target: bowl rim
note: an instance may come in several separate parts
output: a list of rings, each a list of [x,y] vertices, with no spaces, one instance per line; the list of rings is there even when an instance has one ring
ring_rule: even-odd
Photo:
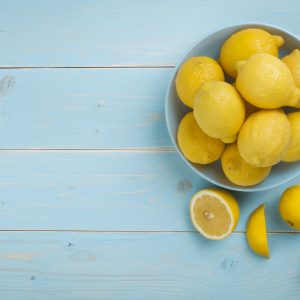
[[[220,187],[231,190],[241,192],[256,192],[265,191],[277,187],[286,183],[294,179],[300,175],[300,170],[294,174],[282,180],[264,187],[265,186],[260,187],[255,185],[247,187],[237,186],[239,185],[231,186],[218,182],[206,175],[201,172],[193,166],[191,162],[186,159],[179,148],[177,142],[172,135],[170,126],[169,122],[170,118],[168,107],[170,96],[170,90],[178,70],[181,65],[186,58],[189,53],[202,41],[206,39],[212,35],[227,29],[231,29],[241,27],[251,26],[260,27],[269,27],[275,30],[281,31],[291,36],[296,39],[300,42],[300,38],[296,35],[285,29],[284,28],[267,23],[257,22],[241,22],[235,24],[229,25],[225,27],[215,29],[214,31],[210,31],[209,33],[204,35],[201,39],[195,42],[188,48],[184,52],[179,58],[171,75],[168,83],[167,90],[165,96],[165,114],[166,122],[168,133],[174,147],[187,166],[193,170],[197,174],[204,179],[213,184]]]

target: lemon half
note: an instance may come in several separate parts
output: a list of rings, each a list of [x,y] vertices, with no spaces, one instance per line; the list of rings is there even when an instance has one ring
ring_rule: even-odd
[[[195,194],[192,198],[190,205],[190,214],[192,222],[196,229],[205,237],[209,239],[216,240],[224,239],[229,236],[236,226],[238,222],[240,212],[238,204],[235,198],[227,192],[217,189],[204,189]]]

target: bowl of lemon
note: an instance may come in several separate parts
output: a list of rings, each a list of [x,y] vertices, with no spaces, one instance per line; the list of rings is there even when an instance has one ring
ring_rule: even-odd
[[[269,189],[291,180],[300,174],[300,42],[298,38],[285,30],[267,24],[243,24],[226,28],[211,34],[199,42],[185,55],[176,68],[171,78],[166,97],[166,105],[165,109],[167,125],[170,136],[177,150],[188,166],[205,179],[221,187],[241,191],[259,191]]]

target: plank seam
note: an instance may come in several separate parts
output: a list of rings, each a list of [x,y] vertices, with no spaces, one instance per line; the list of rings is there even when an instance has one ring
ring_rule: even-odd
[[[165,152],[169,152],[173,153],[177,150],[173,147],[152,147],[150,148],[0,148],[0,152],[36,152],[40,151],[59,152],[65,151],[74,152],[78,151],[95,152],[101,152],[105,153],[109,152],[124,153],[146,153]]]
[[[72,233],[72,232],[77,233],[90,233],[117,234],[121,233],[128,234],[139,234],[143,233],[148,234],[168,234],[172,233],[185,234],[198,234],[198,232],[197,231],[189,230],[96,230],[74,229],[57,229],[59,230],[52,229],[54,230],[48,229],[0,229],[0,233],[11,232],[37,232],[69,233],[67,232]],[[276,230],[274,231],[269,231],[266,233],[271,234],[300,234],[300,231],[281,231]],[[239,231],[234,231],[233,234],[244,234],[247,232],[238,230]]]
[[[168,64],[164,65],[122,65],[102,66],[0,66],[0,69],[7,70],[15,70],[46,69],[171,69],[175,68],[175,65],[171,64]]]

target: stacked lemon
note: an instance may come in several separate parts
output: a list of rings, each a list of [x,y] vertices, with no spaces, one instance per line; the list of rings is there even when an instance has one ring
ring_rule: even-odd
[[[272,166],[282,161],[293,162],[300,160],[300,114],[297,110],[300,105],[300,52],[297,48],[281,60],[278,56],[278,49],[283,45],[284,41],[282,37],[271,34],[264,30],[256,28],[248,28],[235,33],[227,39],[220,50],[219,63],[210,57],[201,56],[188,59],[179,69],[176,80],[176,87],[178,95],[182,102],[193,110],[180,123],[177,135],[178,144],[184,156],[190,161],[200,164],[208,164],[220,159],[223,171],[226,177],[233,183],[240,186],[249,186],[257,184],[264,180],[271,171]],[[232,78],[231,83],[225,82],[223,70]],[[288,106],[293,107],[295,111],[286,114],[283,108]]]

